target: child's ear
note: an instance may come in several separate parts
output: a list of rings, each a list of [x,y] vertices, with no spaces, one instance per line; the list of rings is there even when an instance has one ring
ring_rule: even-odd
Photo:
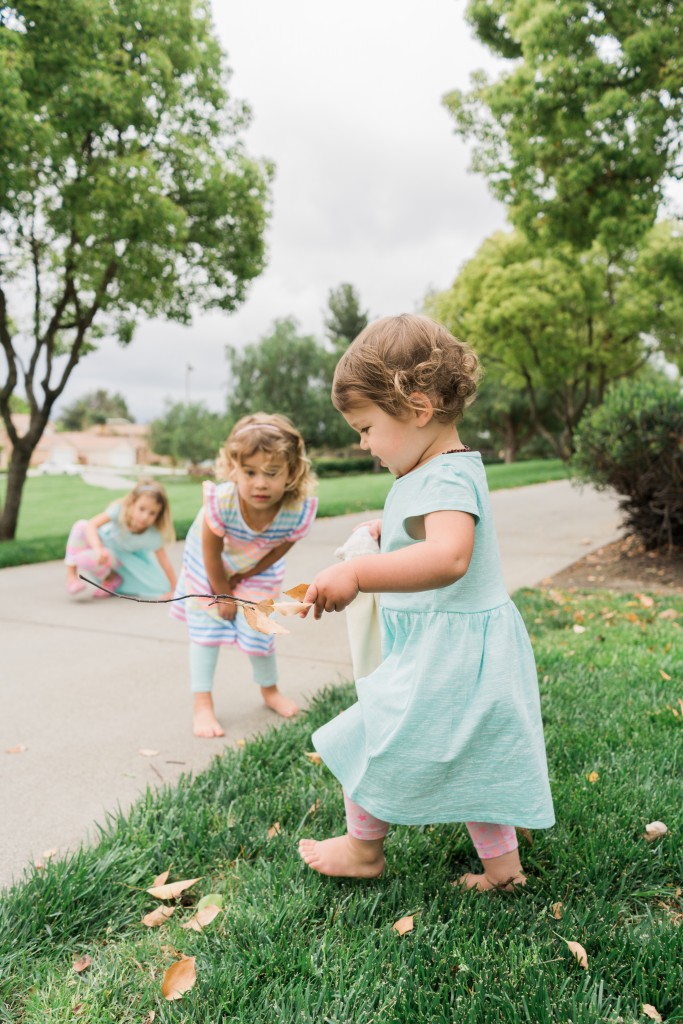
[[[410,396],[411,405],[416,419],[416,426],[425,426],[432,420],[434,412],[433,406],[429,396],[421,392],[413,392]]]

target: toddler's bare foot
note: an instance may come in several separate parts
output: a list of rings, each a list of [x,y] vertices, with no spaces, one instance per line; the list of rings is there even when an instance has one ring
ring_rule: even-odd
[[[225,736],[225,732],[215,717],[212,695],[208,693],[198,693],[194,695],[193,708],[193,733],[200,738],[212,738]]]
[[[261,687],[261,692],[265,705],[283,718],[290,718],[296,715],[300,710],[295,702],[281,693],[275,685],[270,687]]]
[[[310,839],[301,839],[299,845],[299,853],[308,866],[322,874],[339,877],[349,877],[370,879],[379,876],[385,868],[385,860],[383,852],[383,840],[359,840],[347,834],[322,841],[317,841]]]
[[[526,878],[522,870],[518,850],[516,849],[498,857],[486,859],[483,863],[485,870],[480,874],[468,873],[460,877],[455,884],[467,889],[475,888],[480,892],[498,889],[505,891],[512,891],[518,886],[525,886]]]

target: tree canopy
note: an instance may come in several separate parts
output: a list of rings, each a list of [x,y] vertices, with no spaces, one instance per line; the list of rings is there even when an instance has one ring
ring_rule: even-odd
[[[203,403],[174,403],[167,400],[164,414],[150,423],[150,445],[157,454],[170,457],[175,464],[186,461],[196,464],[209,459],[215,458],[227,435],[226,417],[213,412]]]
[[[27,465],[55,403],[77,364],[103,335],[130,343],[139,316],[164,316],[187,324],[195,308],[231,311],[244,299],[246,286],[263,269],[270,166],[247,157],[240,137],[250,114],[245,105],[231,100],[227,90],[228,68],[213,31],[206,0],[120,0],[114,5],[105,0],[23,0],[0,8],[0,280],[0,340],[7,371],[0,390],[0,410],[13,446],[5,507],[0,522],[0,538],[13,537]],[[20,380],[32,415],[28,432],[19,437],[10,417],[9,400]]]
[[[613,257],[636,243],[654,224],[668,182],[682,178],[683,70],[683,5],[670,0],[639,4],[624,0],[545,0],[469,0],[468,18],[480,40],[512,66],[494,81],[478,71],[469,92],[455,91],[444,97],[460,135],[477,140],[473,165],[486,176],[495,195],[508,205],[513,223],[528,234],[536,233],[586,249],[597,239]]]
[[[354,339],[367,325],[369,321],[369,312],[361,309],[360,295],[351,283],[343,283],[335,289],[330,289],[328,296],[328,312],[325,319],[325,326],[328,339],[337,355],[341,355]]]
[[[125,398],[119,393],[111,393],[104,389],[97,389],[82,396],[64,408],[57,421],[57,426],[64,430],[80,431],[97,424],[104,424],[109,418],[122,418],[134,423],[134,419],[130,413]]]

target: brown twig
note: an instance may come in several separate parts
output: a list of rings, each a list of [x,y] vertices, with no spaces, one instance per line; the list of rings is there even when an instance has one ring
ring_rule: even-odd
[[[244,599],[228,594],[189,594],[181,595],[177,597],[156,599],[135,597],[136,596],[120,594],[103,586],[96,582],[80,574],[78,578],[91,585],[115,597],[139,603],[171,603],[177,601],[181,601],[190,598],[205,598],[210,599],[210,605],[217,604],[229,601],[256,608],[260,602]]]

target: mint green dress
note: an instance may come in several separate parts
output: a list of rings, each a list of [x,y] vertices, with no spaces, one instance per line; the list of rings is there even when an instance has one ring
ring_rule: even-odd
[[[388,593],[381,596],[383,662],[369,675],[356,681],[358,702],[315,732],[312,743],[352,800],[383,821],[407,824],[474,821],[547,829],[555,822],[549,785],[534,656],[522,618],[505,590],[484,468],[478,452],[443,454],[396,480],[385,502],[381,543],[382,553],[421,543],[408,536],[406,520],[440,510],[457,510],[471,513],[476,523],[473,555],[466,575],[448,587],[416,593]]]

